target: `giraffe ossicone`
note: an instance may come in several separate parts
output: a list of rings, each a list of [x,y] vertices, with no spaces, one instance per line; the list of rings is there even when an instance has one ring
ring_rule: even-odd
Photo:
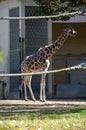
[[[50,57],[56,53],[59,48],[60,50],[60,48],[63,44],[69,35],[70,36],[74,37],[78,34],[77,33],[73,28],[69,28],[65,30],[59,37],[55,42],[48,45],[43,46],[45,47],[40,47],[37,52],[31,55],[24,57],[26,58],[22,61],[21,66],[21,72],[24,73],[38,72],[45,71],[45,73],[48,69],[50,64],[49,60],[49,56]],[[24,85],[24,92],[25,100],[28,100],[27,91],[26,92],[26,87],[28,87],[32,98],[32,100],[36,101],[34,100],[36,100],[33,93],[31,86],[31,81],[32,77],[31,75],[29,76],[23,76],[23,79],[21,85],[20,90],[22,90],[22,86]],[[46,101],[45,88],[46,84],[45,82],[46,74],[42,74],[41,76],[40,91],[40,100],[42,101]]]

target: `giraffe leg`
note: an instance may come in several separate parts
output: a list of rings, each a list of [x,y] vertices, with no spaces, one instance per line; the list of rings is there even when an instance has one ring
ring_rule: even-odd
[[[28,79],[28,86],[31,96],[32,100],[35,101],[36,101],[36,100],[33,93],[31,86],[31,82],[32,76],[29,76]]]
[[[27,93],[26,89],[27,81],[27,76],[24,76],[24,92],[25,100],[28,101]]]
[[[23,80],[21,80],[21,84],[19,86],[19,98],[21,99],[22,98],[23,88]]]
[[[22,96],[22,83],[19,87],[19,97],[21,100]]]
[[[42,101],[42,76],[41,78],[40,89],[40,101]]]
[[[42,74],[41,78],[40,91],[40,101],[46,102],[44,101],[46,101],[45,88],[45,82],[46,74]]]
[[[46,80],[45,82],[46,78],[46,74],[42,74],[41,78],[40,89],[40,101],[46,102],[44,101],[46,101],[45,88],[46,82],[45,84]],[[46,60],[46,64],[47,66],[44,71],[46,72],[48,69],[50,64],[49,60]]]

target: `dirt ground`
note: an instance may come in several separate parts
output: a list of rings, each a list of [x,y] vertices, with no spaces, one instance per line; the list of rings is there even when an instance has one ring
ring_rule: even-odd
[[[68,108],[72,108],[70,109],[77,107],[85,107],[86,109],[86,100],[49,100],[45,102],[35,101],[36,102],[29,100],[30,101],[18,100],[0,100],[0,113],[15,112],[31,111],[41,111],[56,110],[64,110]]]

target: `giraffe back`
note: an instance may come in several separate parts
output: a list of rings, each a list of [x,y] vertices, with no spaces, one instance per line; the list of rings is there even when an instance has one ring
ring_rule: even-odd
[[[24,60],[21,64],[21,69],[22,73],[33,72],[39,71],[43,71],[47,69],[49,65],[49,63],[48,59],[45,58],[45,54],[43,50],[44,49],[39,49],[37,52],[32,55],[26,56]]]

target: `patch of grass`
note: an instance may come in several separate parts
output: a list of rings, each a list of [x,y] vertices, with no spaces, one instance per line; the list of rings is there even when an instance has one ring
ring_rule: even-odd
[[[78,107],[77,108],[64,110],[65,111],[60,110],[62,111],[46,111],[32,112],[28,112],[12,113],[3,113],[5,114],[0,113],[0,130],[51,130],[49,129],[56,130],[85,130],[86,128],[86,108],[82,108]]]

